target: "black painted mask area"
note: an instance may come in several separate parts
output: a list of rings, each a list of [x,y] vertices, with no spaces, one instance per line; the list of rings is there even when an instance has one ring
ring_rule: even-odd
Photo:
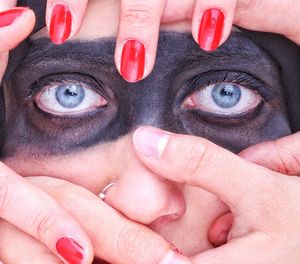
[[[190,134],[205,137],[234,152],[259,142],[280,137],[290,133],[290,128],[283,98],[278,67],[266,52],[262,50],[241,33],[234,32],[229,41],[214,53],[202,52],[188,33],[163,32],[160,36],[156,64],[154,70],[148,78],[136,84],[128,83],[121,78],[114,65],[114,52],[115,42],[111,39],[102,39],[91,42],[71,42],[58,46],[53,45],[46,39],[34,40],[25,58],[11,77],[4,83],[7,113],[6,123],[7,127],[4,156],[12,156],[17,154],[48,155],[58,155],[82,150],[91,146],[115,140],[142,125],[152,125],[172,132]],[[59,94],[61,100],[79,100],[73,98],[80,96],[74,86],[82,85],[97,97],[104,99],[107,103],[103,106],[73,113],[60,112],[61,109],[59,105],[54,109]],[[58,84],[64,87],[73,87],[74,93],[54,93]],[[244,95],[244,104],[248,105],[252,102],[253,107],[243,108],[243,104],[236,105],[242,91]],[[227,107],[237,109],[231,113],[223,114],[224,99]],[[48,103],[47,109],[39,107],[41,99],[36,98],[41,98]]]

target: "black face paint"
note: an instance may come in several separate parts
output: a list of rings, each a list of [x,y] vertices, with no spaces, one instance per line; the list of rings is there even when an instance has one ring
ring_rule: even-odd
[[[279,71],[276,65],[268,55],[241,33],[234,32],[229,41],[214,53],[208,53],[201,51],[190,35],[186,33],[165,32],[160,34],[156,64],[150,76],[139,83],[131,84],[122,79],[115,68],[113,59],[115,43],[112,39],[103,39],[91,42],[69,42],[63,45],[55,46],[45,39],[34,41],[27,55],[13,75],[5,84],[7,115],[7,132],[4,153],[6,157],[18,154],[45,155],[58,155],[80,150],[98,144],[114,140],[126,134],[141,125],[153,125],[172,132],[190,134],[205,137],[235,152],[259,142],[276,138],[289,134],[290,129],[281,91]],[[98,88],[92,87],[96,92],[107,99],[108,105],[95,111],[71,117],[64,117],[46,113],[38,108],[34,98],[42,89],[44,84],[55,82],[58,78],[68,80],[72,79],[93,80],[98,84]],[[223,82],[235,83],[254,90],[262,99],[260,104],[252,111],[231,116],[222,117],[213,113],[183,107],[184,102],[191,94],[212,84]]]

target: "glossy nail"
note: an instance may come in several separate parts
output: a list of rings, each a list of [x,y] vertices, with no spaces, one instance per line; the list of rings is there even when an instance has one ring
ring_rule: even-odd
[[[14,8],[1,12],[0,13],[0,28],[3,27],[9,26],[9,25],[13,24],[17,17],[19,17],[25,12],[30,9],[26,7],[17,7],[19,8]]]
[[[50,37],[52,42],[56,44],[61,44],[63,43],[70,37],[72,25],[72,15],[70,10],[67,5],[60,4],[56,4],[52,11],[51,17],[50,30]]]
[[[133,139],[134,145],[139,152],[145,156],[149,157],[150,158],[160,158],[169,140],[170,133],[164,131],[156,128],[150,127],[143,127],[138,129],[137,129],[134,134]]]
[[[59,239],[56,244],[56,249],[57,251],[68,263],[73,264],[81,264],[83,260],[84,256],[83,252],[84,252],[83,248],[76,242],[72,239],[68,237],[64,237],[60,239]]]
[[[200,46],[203,50],[210,51],[212,51],[216,49],[219,45],[221,40],[224,24],[224,15],[219,9],[213,8],[214,9],[209,9],[205,11],[202,17],[199,30],[198,38],[198,42]]]
[[[130,82],[136,82],[142,79],[144,75],[145,61],[145,47],[143,44],[136,40],[127,40],[124,45],[123,47],[121,59],[121,74],[125,80],[129,81]]]

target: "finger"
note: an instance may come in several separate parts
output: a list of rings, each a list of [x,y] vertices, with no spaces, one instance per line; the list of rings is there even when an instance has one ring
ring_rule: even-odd
[[[217,0],[209,1],[197,0],[195,6],[192,24],[192,33],[195,40],[200,46],[204,50],[208,51],[212,51],[219,47],[223,43],[224,43],[230,34],[232,28],[234,13],[236,5],[236,0],[225,1],[223,0]]]
[[[124,79],[130,82],[136,82],[146,77],[151,71],[154,65],[156,54],[159,30],[161,16],[165,5],[165,0],[153,0],[149,1],[141,0],[121,0],[120,18],[115,55],[115,61],[118,69]]]
[[[241,157],[255,163],[268,168],[274,171],[282,173],[288,175],[295,175],[300,176],[300,133],[298,133],[285,137],[272,141],[264,142],[250,147],[246,149],[239,153]]]
[[[261,203],[263,195],[277,185],[282,177],[271,175],[268,170],[250,163],[242,159],[228,151],[202,138],[192,136],[171,134],[152,127],[143,127],[136,130],[133,137],[133,142],[136,153],[139,159],[153,172],[165,178],[176,182],[180,182],[200,187],[216,195],[226,203],[234,214],[239,210],[241,206],[253,206]]]
[[[93,257],[92,247],[89,238],[85,232],[71,215],[64,210],[46,193],[15,173],[3,164],[0,164],[0,216],[20,229],[43,243],[53,252],[59,257],[67,261],[77,263],[88,263]]]
[[[61,180],[57,180],[53,181],[53,179],[44,177],[33,177],[30,180],[58,199],[63,206],[81,223],[83,224],[93,242],[96,257],[106,260],[110,263],[121,263],[125,264],[138,263],[174,263],[189,263],[184,257],[179,255],[172,250],[170,244],[163,239],[158,235],[143,225],[130,221],[105,203],[98,197],[79,186],[74,185]]]
[[[8,51],[12,49],[16,46],[30,34],[34,26],[35,20],[35,16],[32,10],[25,8],[13,8],[0,12],[0,53]]]
[[[27,263],[36,264],[41,264],[39,263],[48,264],[60,264],[63,262],[58,258],[44,245],[30,236],[21,231],[9,223],[3,220],[0,220],[0,235],[1,239],[0,248],[0,258],[4,263],[8,263],[29,264]],[[17,250],[21,248],[23,250]]]
[[[71,0],[48,0],[47,5],[46,18],[46,22],[47,26],[50,36],[51,40],[56,44],[61,44],[68,40],[68,39],[72,37],[79,31],[84,18],[85,13],[88,1],[89,0],[79,0],[75,1]]]
[[[239,0],[237,6],[234,21],[235,24],[249,29],[267,32],[272,32],[282,34],[294,41],[298,44],[300,44],[300,28],[299,24],[300,2],[298,1],[267,0],[256,1],[252,0]]]
[[[17,2],[17,0],[13,0],[9,1],[5,0],[0,0],[0,11],[4,11],[5,10],[16,6]]]

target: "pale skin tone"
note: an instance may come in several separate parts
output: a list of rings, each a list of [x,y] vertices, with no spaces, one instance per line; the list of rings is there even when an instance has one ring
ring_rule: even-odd
[[[88,214],[81,211],[78,214],[78,208],[69,207],[71,203],[72,205],[78,196],[78,200],[82,201],[86,198],[86,203],[91,203],[95,200],[95,207],[93,209],[93,213],[97,212],[96,207],[99,206],[99,217],[105,215],[105,217],[100,217],[107,220],[109,225],[112,225],[112,219],[116,219],[115,226],[125,226],[129,221],[123,218],[120,218],[118,214],[111,218],[107,215],[115,215],[115,212],[108,207],[104,204],[100,202],[93,197],[84,190],[79,187],[75,187],[68,183],[57,183],[62,184],[64,191],[64,196],[66,195],[67,189],[70,189],[70,195],[73,199],[68,200],[68,197],[62,197],[55,191],[54,187],[52,192],[50,187],[57,180],[53,179],[40,179],[36,178],[31,180],[38,185],[45,189],[61,203],[64,204],[68,204],[68,208],[73,216],[81,223],[84,222],[89,222],[84,226],[88,233],[88,234],[94,243],[95,251],[96,255],[100,257],[106,257],[108,261],[116,262],[120,262],[125,259],[127,259],[129,263],[136,262],[133,260],[141,258],[140,254],[146,259],[151,257],[151,262],[156,263],[163,258],[162,256],[168,251],[169,245],[165,241],[151,233],[149,230],[142,227],[145,231],[140,239],[143,241],[145,240],[144,236],[149,236],[148,244],[153,246],[147,246],[151,249],[155,247],[152,252],[146,252],[138,250],[139,243],[137,243],[137,252],[129,252],[129,250],[123,249],[118,249],[118,256],[111,252],[112,245],[108,243],[104,245],[98,241],[100,237],[105,240],[110,241],[114,234],[111,233],[107,234],[108,231],[112,232],[113,228],[102,228],[106,230],[101,230],[94,228],[95,224],[91,218],[85,219]],[[128,149],[131,149],[131,134],[122,139],[118,143],[118,147],[114,148],[112,155],[121,157],[120,164],[124,164],[124,167],[130,167],[124,172],[123,165],[120,166],[120,168],[114,168],[114,171],[111,171],[112,168],[108,168],[103,171],[103,175],[112,175],[110,174],[121,175],[125,176],[119,182],[122,180],[128,184],[128,179],[130,182],[130,175],[138,172],[139,175],[143,175],[146,177],[140,180],[156,179],[152,183],[154,188],[159,188],[157,187],[162,186],[160,180],[157,181],[156,177],[153,178],[153,174],[151,173],[140,164],[139,161],[133,158],[134,154],[133,150],[128,152]],[[209,193],[199,190],[195,189],[197,192],[197,198],[202,193],[203,204],[198,204],[199,208],[203,208],[204,204],[208,203],[216,205],[213,211],[210,216],[208,216],[209,212],[205,212],[208,220],[206,223],[203,223],[203,228],[198,228],[203,231],[199,234],[201,241],[205,241],[204,236],[205,238],[209,224],[214,219],[219,216],[223,213],[227,211],[227,207],[223,204],[217,199]],[[98,193],[105,184],[107,180],[111,180],[110,178],[108,179],[103,178],[100,182],[98,177],[92,178],[91,176],[89,181],[79,179],[84,179],[84,172],[78,171],[81,177],[74,177],[76,176],[67,177],[68,172],[63,169],[60,171],[55,171],[60,177],[65,179],[71,182],[76,183],[76,185],[80,185],[93,192]],[[123,209],[129,218],[137,218],[137,215],[129,215],[127,208],[118,208],[120,206],[116,200],[114,196],[116,192],[120,192],[119,188],[112,189],[107,198],[107,203],[119,209]],[[47,165],[43,173],[50,176],[53,168],[61,167],[57,164],[59,164],[59,160],[53,159],[52,161],[51,159],[44,163]],[[199,248],[198,243],[196,243],[198,248],[191,249],[189,253],[187,249],[182,248],[187,254],[192,255],[204,250],[209,247],[209,244],[201,244]],[[89,151],[88,157],[92,160],[95,158],[99,159],[98,151],[100,150],[96,148]],[[293,156],[298,152],[294,152],[294,148],[290,148],[289,145],[290,140],[288,138],[284,140],[284,145],[288,147],[289,152]],[[141,226],[132,223],[129,225],[132,229],[128,231],[134,234],[139,230],[140,230]],[[62,164],[68,163],[72,159],[75,165],[76,161],[76,153],[71,157],[67,157],[62,161]],[[31,239],[32,243],[28,248],[28,253],[36,246],[44,250],[46,249],[40,245],[36,244]],[[26,167],[26,163],[21,163],[19,162],[18,166],[23,169],[18,172],[23,173],[30,170]],[[143,219],[136,219],[145,224],[152,222],[143,215]],[[156,211],[156,216],[164,215],[166,208],[160,208],[160,212]],[[168,238],[168,230],[166,229],[158,232],[164,236]],[[124,153],[123,148],[127,149],[128,155],[128,159],[122,155],[117,152]],[[83,240],[89,241],[83,234],[83,238],[79,238],[83,244],[88,243]],[[294,168],[298,166],[292,164],[288,161],[287,161],[288,166],[286,165],[284,166]],[[7,243],[4,244],[7,246],[14,242],[8,237]],[[13,216],[9,216],[8,219],[10,221],[14,224],[16,224],[15,220],[13,220]],[[8,161],[9,165],[17,169],[17,166],[13,164],[13,161]],[[86,36],[82,35],[78,35],[78,37],[88,37],[94,34],[86,33]],[[189,219],[191,220],[186,219],[184,220],[191,225],[193,217]],[[71,220],[65,216],[59,218],[67,221]],[[220,153],[225,156],[229,155],[229,159],[233,158],[228,153],[224,153]],[[92,28],[88,28],[91,30],[82,30],[85,32],[94,32]],[[180,212],[179,208],[178,203],[173,207]],[[45,256],[46,259],[51,256],[52,261],[53,256],[47,253]],[[255,149],[251,148],[248,153],[255,153]],[[117,31],[115,27],[111,27],[113,33]],[[280,161],[283,159],[278,159],[278,156],[273,159],[276,161]],[[27,19],[32,19],[32,14],[28,13],[29,18]],[[265,164],[265,162],[262,157],[260,163]],[[122,190],[126,192],[128,190],[128,186],[124,186],[127,187]],[[214,194],[219,195],[218,191],[212,191]],[[156,175],[164,177],[164,173],[162,176],[160,172]],[[240,263],[233,261],[238,261],[233,258],[232,263]],[[155,261],[153,256],[157,256],[157,261]],[[283,148],[279,147],[279,152],[280,154],[282,149]],[[77,230],[78,226],[74,226],[74,230]],[[88,19],[86,23],[87,29],[88,27]],[[7,175],[13,175],[10,171]],[[31,193],[37,193],[33,189]],[[126,254],[132,254],[132,256],[126,256]],[[36,255],[32,255],[28,257],[36,257]],[[197,263],[197,257],[193,260]],[[247,157],[246,151],[243,156]],[[148,163],[142,159],[146,164],[148,167]],[[33,234],[25,229],[24,231]],[[108,146],[103,146],[103,148],[108,148]],[[131,166],[127,166],[130,161]],[[14,176],[14,181],[18,180]],[[295,142],[294,137],[291,141]],[[281,144],[278,144],[275,146],[281,146]],[[19,184],[25,184],[23,181]],[[26,185],[25,188],[31,188]],[[276,186],[274,186],[274,191],[276,190]],[[124,246],[125,248],[127,244],[125,242]],[[153,252],[156,252],[156,255],[153,255]],[[254,171],[255,172],[260,173],[260,171]],[[5,209],[9,211],[9,207]],[[22,226],[21,222],[18,226]],[[144,244],[141,248],[145,248]],[[30,240],[30,237],[25,238]],[[281,168],[279,162],[278,166]],[[270,175],[271,173],[269,170],[268,172]],[[54,229],[54,233],[56,233],[55,228]],[[10,253],[6,251],[7,255]],[[48,246],[47,242],[44,243]],[[187,153],[190,150],[186,150]],[[219,165],[222,165],[221,161]],[[176,181],[179,179],[173,179]],[[132,187],[130,191],[133,191]],[[129,205],[126,202],[125,205]],[[161,251],[157,249],[159,247]],[[283,160],[286,161],[285,157]],[[117,232],[116,237],[118,234],[118,230]],[[75,168],[73,166],[72,170]],[[201,187],[205,187],[201,185],[200,182]],[[207,189],[210,191],[212,189]],[[223,200],[226,202],[228,200]],[[105,160],[102,162],[105,163]],[[138,156],[140,158],[139,153]],[[13,186],[15,187],[15,183]],[[254,189],[257,187],[253,187]],[[43,242],[45,241],[41,239]],[[201,255],[199,258],[201,259]],[[15,215],[19,216],[18,214]]]

